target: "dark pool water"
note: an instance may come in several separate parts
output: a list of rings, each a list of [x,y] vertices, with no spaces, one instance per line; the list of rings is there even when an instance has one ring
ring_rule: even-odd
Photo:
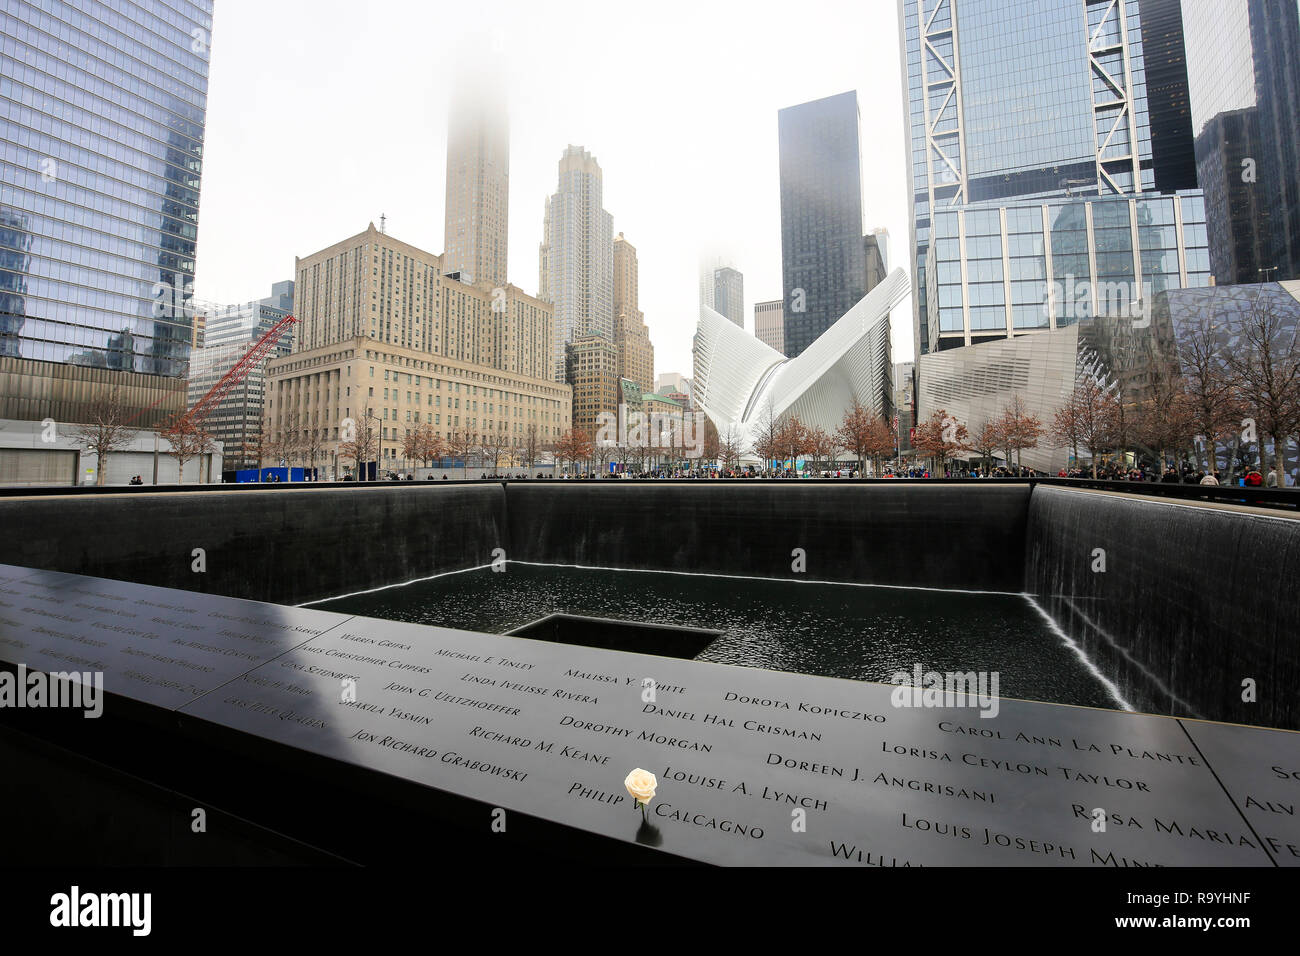
[[[921,665],[924,670],[999,672],[999,696],[1113,708],[1114,699],[1023,596],[917,590],[512,564],[503,573],[483,569],[312,605],[324,610],[500,634],[554,612],[715,629],[724,633],[695,659],[791,672],[888,683],[892,674]]]

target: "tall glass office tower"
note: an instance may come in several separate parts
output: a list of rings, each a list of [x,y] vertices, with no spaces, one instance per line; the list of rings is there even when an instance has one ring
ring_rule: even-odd
[[[1205,193],[1212,266],[1218,284],[1300,279],[1300,67],[1300,5],[1294,0],[1183,0],[1184,27],[1198,178]]]
[[[784,340],[787,356],[796,358],[868,293],[884,276],[875,236],[863,233],[858,101],[855,91],[851,91],[783,109],[778,112],[783,287],[785,299]]]
[[[1011,273],[1010,257],[1039,249],[1044,231],[1065,228],[1046,201],[1062,198],[1082,203],[1063,214],[1076,217],[1081,231],[1092,236],[1091,200],[1154,194],[1160,169],[1176,187],[1194,185],[1160,151],[1187,149],[1188,137],[1179,133],[1189,122],[1177,65],[1161,74],[1160,113],[1153,118],[1148,100],[1142,9],[1162,6],[1153,0],[900,0],[903,66],[910,131],[910,176],[913,189],[912,260],[915,272],[914,321],[917,354],[1059,324],[1045,293],[1050,274]],[[990,215],[947,223],[980,222],[986,233],[944,236],[951,248],[947,266],[928,269],[933,228],[943,211],[970,207],[990,209]],[[1116,226],[1104,239],[1124,240],[1113,251],[1128,263],[1127,275],[1136,283],[1136,232]],[[1015,250],[995,240],[1025,222],[1039,245]],[[961,292],[945,302],[933,302],[935,275]],[[1105,208],[1134,223],[1143,210],[1122,205]],[[1013,279],[1040,283],[1032,298],[1011,286]],[[949,310],[953,324],[934,329],[933,318]],[[1158,35],[1163,46],[1174,28],[1162,23]],[[1168,249],[1182,245],[1181,235],[1169,238]],[[1176,276],[1186,265],[1162,270]],[[1028,319],[1035,308],[1043,321]]]
[[[213,0],[6,0],[0,15],[0,373],[0,418],[81,420],[88,405],[114,387],[126,405],[141,410],[162,399],[137,425],[183,406],[193,317],[192,303]]]

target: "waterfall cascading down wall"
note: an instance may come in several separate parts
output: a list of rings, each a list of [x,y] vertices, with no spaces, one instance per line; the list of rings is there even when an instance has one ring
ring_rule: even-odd
[[[1038,485],[1031,496],[1026,549],[1027,589],[1136,710],[1264,726],[1300,729],[1300,587],[1300,518],[1094,491]]]
[[[559,564],[952,589],[1021,592],[1024,578],[1023,546],[1030,491],[1027,485],[934,486],[783,481],[648,483],[612,481],[556,484],[511,484],[507,490],[513,559]],[[795,572],[796,548],[802,552],[804,570]]]
[[[504,490],[498,482],[475,485],[312,489],[304,492],[247,491],[0,498],[0,526],[6,530],[5,563],[283,604],[298,604],[490,563],[493,549],[506,544]],[[202,548],[205,570],[196,572],[194,550]]]
[[[1300,600],[1300,519],[1204,504],[1012,482],[938,483],[585,481],[484,483],[162,493],[0,497],[6,563],[286,604],[298,604],[488,564],[501,553],[511,561],[1031,594],[1136,709],[1275,727],[1300,728]],[[1254,681],[1256,701],[1243,701],[1243,681]],[[1098,550],[1104,553],[1105,571],[1095,571]],[[193,570],[201,547],[206,570]]]

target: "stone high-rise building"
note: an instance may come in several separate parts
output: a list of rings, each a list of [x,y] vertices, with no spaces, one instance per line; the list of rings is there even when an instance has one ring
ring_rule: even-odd
[[[646,391],[651,391],[654,383],[654,351],[643,314],[638,307],[638,261],[635,249],[620,232],[614,243],[614,341],[618,356],[618,377],[630,380]]]
[[[782,300],[754,303],[754,334],[758,339],[784,355],[784,313]]]
[[[570,389],[552,378],[552,306],[512,286],[471,285],[445,274],[442,258],[379,232],[372,222],[365,231],[297,261],[295,291],[297,322],[292,354],[268,363],[265,432],[274,441],[295,425],[299,447],[310,441],[320,444],[326,457],[338,454],[343,420],[374,417],[385,467],[402,466],[401,441],[418,424],[431,424],[444,440],[458,433],[477,446],[489,443],[507,448],[520,446],[531,426],[537,426],[541,443],[551,442],[570,427]]]
[[[299,320],[295,338],[295,353],[326,346],[358,335],[539,380],[551,380],[550,345],[553,318],[551,306],[509,284],[496,289],[466,283],[445,275],[442,258],[379,232],[371,222],[366,231],[297,261],[296,300]]]
[[[563,380],[566,363],[565,347],[581,336],[598,335],[612,342],[614,321],[613,300],[613,247],[612,216],[603,209],[603,173],[595,158],[581,147],[568,145],[560,161],[557,192],[546,200],[543,240],[539,252],[539,298],[554,304],[554,341],[552,354],[556,380]]]
[[[603,413],[616,413],[620,398],[620,378],[618,374],[618,355],[616,347],[609,339],[599,335],[586,335],[577,337],[566,346],[566,382],[572,386],[572,425],[575,430],[582,430],[590,439],[596,435],[599,417]]]
[[[507,285],[509,180],[509,123],[504,97],[486,85],[459,97],[452,104],[447,147],[445,220],[443,266],[445,272],[459,272],[465,281],[499,288]]]

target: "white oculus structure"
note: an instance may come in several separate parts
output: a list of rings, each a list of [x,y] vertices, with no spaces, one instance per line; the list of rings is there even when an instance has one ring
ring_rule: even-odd
[[[695,373],[692,398],[725,438],[730,431],[748,453],[759,425],[796,417],[807,427],[819,427],[833,435],[856,398],[865,407],[889,419],[892,414],[892,370],[890,340],[890,312],[910,294],[911,282],[905,270],[899,267],[818,337],[801,355],[791,360],[709,307],[702,305],[694,343]]]

